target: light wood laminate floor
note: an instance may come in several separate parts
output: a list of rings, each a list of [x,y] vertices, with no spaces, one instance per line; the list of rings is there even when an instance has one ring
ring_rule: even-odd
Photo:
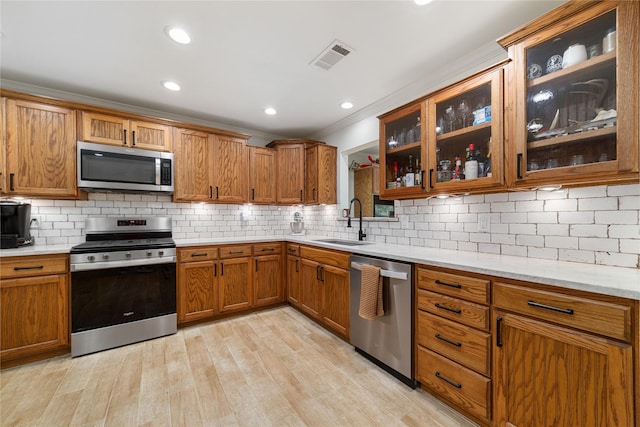
[[[412,390],[356,353],[353,348],[288,306],[239,317],[182,329],[174,335],[77,358],[66,356],[1,371],[0,425],[5,426],[290,426],[470,426],[475,425],[421,390]]]

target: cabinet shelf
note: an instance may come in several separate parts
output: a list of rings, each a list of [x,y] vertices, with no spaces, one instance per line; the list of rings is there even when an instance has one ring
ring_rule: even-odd
[[[443,134],[437,136],[436,139],[438,142],[453,138],[459,137],[483,130],[491,127],[491,121],[477,125],[471,126]]]
[[[545,147],[561,145],[578,141],[582,141],[590,139],[593,139],[609,135],[615,135],[617,131],[617,126],[612,126],[599,129],[554,137],[539,141],[528,142],[528,149],[537,149]]]
[[[596,72],[611,65],[615,65],[616,55],[616,50],[604,54],[585,61],[581,63],[565,69],[564,69],[527,81],[527,88],[532,88],[546,83],[560,81],[564,79],[573,79],[576,74],[587,72]]]
[[[417,141],[410,144],[406,144],[400,147],[398,147],[393,149],[389,149],[387,150],[387,154],[398,154],[406,152],[412,150],[416,148],[420,148],[421,144],[421,141]]]

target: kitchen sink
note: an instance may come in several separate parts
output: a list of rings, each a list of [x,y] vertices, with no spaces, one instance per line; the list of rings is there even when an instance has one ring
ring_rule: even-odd
[[[314,241],[333,244],[352,246],[355,246],[372,244],[372,242],[358,241],[353,240],[333,239],[317,239]]]

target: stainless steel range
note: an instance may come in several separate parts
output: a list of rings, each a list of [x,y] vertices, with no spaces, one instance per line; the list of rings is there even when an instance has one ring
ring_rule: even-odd
[[[86,242],[72,247],[70,260],[71,278],[71,305],[72,317],[71,352],[74,357],[149,339],[177,333],[176,298],[176,245],[172,238],[170,217],[134,218],[86,218]]]

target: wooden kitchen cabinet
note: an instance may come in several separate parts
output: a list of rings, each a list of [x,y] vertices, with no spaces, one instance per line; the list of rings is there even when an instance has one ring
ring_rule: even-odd
[[[254,257],[254,305],[259,306],[282,302],[284,297],[282,282],[282,262],[281,249],[282,243],[255,244],[253,247]]]
[[[322,319],[323,323],[340,335],[344,337],[349,337],[350,313],[349,301],[350,301],[349,289],[350,277],[350,271],[345,269],[336,267],[329,265],[322,265],[321,277],[323,292]]]
[[[523,187],[557,184],[600,184],[638,181],[638,143],[639,139],[638,74],[640,63],[638,50],[640,7],[639,2],[617,1],[597,2],[569,2],[497,41],[507,49],[513,64],[508,79],[506,125],[509,150],[506,155],[508,183],[512,186]],[[600,48],[601,53],[573,62],[574,52],[593,47]],[[607,50],[605,39],[614,41],[613,49]]]
[[[300,310],[315,319],[335,333],[348,340],[349,334],[349,269],[350,262],[349,254],[341,252],[315,248],[304,246],[300,246]]]
[[[294,307],[299,308],[300,302],[300,295],[301,269],[299,251],[301,245],[289,243],[288,242],[287,247],[286,275],[287,279],[286,286],[287,300]]]
[[[3,259],[0,280],[0,361],[2,368],[64,353],[70,351],[68,255],[47,255],[45,256],[25,256]]]
[[[425,186],[429,192],[450,194],[463,193],[504,185],[503,160],[503,63],[484,71],[480,72],[429,97],[427,101],[427,168]],[[456,159],[460,161],[459,176],[456,172]],[[475,160],[476,164],[473,168],[470,160]]]
[[[81,113],[81,140],[85,141],[111,145],[124,146],[135,148],[169,152],[172,150],[171,141],[171,127],[163,124],[136,120],[131,120],[125,117],[114,116],[106,114],[83,111]]]
[[[422,124],[426,122],[426,103],[415,101],[378,117],[380,128],[380,194],[383,199],[400,199],[424,197],[428,190],[426,186],[424,170],[427,164],[427,159],[425,141],[425,132]],[[419,169],[420,185],[403,186],[403,177],[410,166],[414,170]]]
[[[275,204],[276,200],[276,152],[274,149],[249,146],[249,190],[250,188],[249,200],[251,203],[262,204]]]
[[[636,426],[634,402],[634,373],[633,350],[630,339],[632,328],[637,332],[637,320],[631,320],[632,303],[611,297],[593,298],[546,290],[506,283],[496,283],[494,287],[494,307],[493,322],[495,326],[494,351],[495,389],[495,421],[498,426],[569,426],[582,425],[605,426]],[[611,324],[611,332],[600,327]],[[612,336],[629,338],[613,340]]]
[[[180,128],[174,128],[174,161],[175,165],[174,176],[174,188],[173,201],[213,201],[213,148],[212,135],[204,132]]]
[[[21,99],[6,99],[5,138],[5,154],[6,168],[2,171],[4,178],[3,193],[12,196],[26,196],[56,198],[76,198],[78,193],[76,171],[76,112],[69,108]]]
[[[215,135],[213,146],[213,197],[215,201],[230,203],[243,203],[248,201],[248,178],[249,180],[248,167],[249,155],[245,139],[223,135]]]
[[[416,379],[430,392],[483,423],[489,423],[491,419],[491,394],[492,390],[491,367],[491,341],[489,308],[491,283],[489,279],[460,273],[419,266],[417,270],[416,298],[417,302],[416,331]]]
[[[305,143],[281,143],[273,144],[277,141],[274,141],[267,146],[275,147],[276,151],[276,165],[277,169],[276,178],[276,199],[278,204],[301,204],[304,202],[305,164]]]
[[[379,165],[374,164],[374,165],[356,170],[354,172],[354,196],[361,200],[362,204],[362,217],[375,217],[374,206],[374,196],[378,196],[380,193],[380,170]],[[360,216],[360,207],[358,204],[354,204],[354,217]]]
[[[217,135],[190,129],[174,128],[174,142],[175,180],[173,201],[197,201],[231,203],[242,203],[247,201],[248,193],[248,149],[244,139],[229,136]]]
[[[322,144],[318,144],[305,149],[305,204],[335,204],[337,200],[336,190],[337,148],[335,147]]]
[[[241,245],[239,246],[224,246],[219,248],[220,253],[219,272],[219,290],[218,294],[219,302],[219,312],[221,313],[246,309],[253,306],[253,280],[252,249],[251,245]]]
[[[218,283],[217,266],[218,251],[217,247],[199,247],[179,249],[178,254],[179,263],[177,289],[177,306],[178,324],[212,317],[217,313],[217,299]]]
[[[7,99],[5,97],[1,97],[0,100],[0,194],[4,194],[6,190],[6,175],[7,177],[6,168],[6,103]]]

